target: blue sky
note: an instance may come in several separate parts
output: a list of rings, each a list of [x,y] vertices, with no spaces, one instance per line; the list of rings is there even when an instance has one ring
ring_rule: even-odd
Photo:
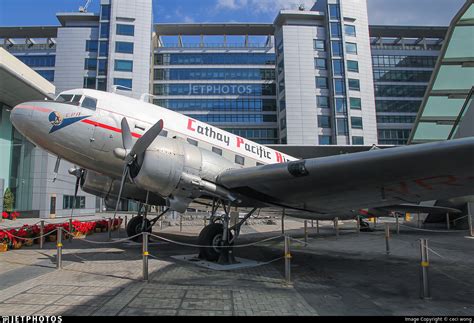
[[[300,3],[305,3],[307,8],[311,6],[312,0],[153,0],[154,6],[154,22],[258,22],[271,23],[280,8],[293,8]],[[466,0],[368,0],[369,20],[371,24],[429,25],[447,25]],[[0,0],[0,26],[22,26],[45,25],[58,25],[55,12],[77,11],[78,7],[85,4],[86,0]],[[100,0],[93,0],[88,11],[98,11]]]

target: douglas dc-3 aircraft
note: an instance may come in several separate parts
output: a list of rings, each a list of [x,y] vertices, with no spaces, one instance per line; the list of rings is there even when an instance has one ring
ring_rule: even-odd
[[[76,194],[79,184],[85,192],[104,197],[108,205],[118,205],[120,198],[132,199],[150,205],[160,205],[179,212],[184,212],[192,201],[212,204],[212,215],[222,206],[225,213],[220,220],[207,225],[199,234],[199,244],[209,246],[201,249],[201,256],[209,260],[227,261],[229,247],[239,235],[241,225],[259,208],[271,207],[285,209],[286,215],[308,219],[354,219],[359,210],[367,208],[388,210],[407,209],[414,203],[470,195],[474,195],[474,138],[460,139],[310,159],[297,159],[170,110],[118,94],[86,89],[76,89],[60,93],[55,100],[35,101],[19,104],[11,111],[11,121],[22,134],[35,144],[81,168],[69,170],[77,177]],[[127,234],[132,236],[145,230],[150,232],[153,224],[163,213],[151,221],[143,216],[135,217],[128,223]],[[242,220],[231,226],[229,222],[230,207],[243,207],[252,209]]]

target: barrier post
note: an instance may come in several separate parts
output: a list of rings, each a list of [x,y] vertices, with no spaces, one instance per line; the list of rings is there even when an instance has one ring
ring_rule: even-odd
[[[121,222],[122,219],[120,215],[118,218],[119,224],[117,228],[118,234],[116,235],[120,238],[121,223]]]
[[[63,228],[59,227],[57,229],[57,256],[56,269],[62,269],[62,229]]]
[[[374,217],[374,228],[376,228],[377,222],[377,217]]]
[[[428,276],[429,259],[428,256],[428,243],[427,239],[420,239],[420,243],[421,265],[421,272],[420,270],[421,276],[420,297],[423,299],[431,299],[430,292]]]
[[[360,232],[360,219],[359,215],[357,216],[356,217],[356,227],[357,233],[359,236]]]
[[[401,234],[400,233],[400,227],[399,216],[397,213],[396,218],[396,227],[397,235]]]
[[[182,232],[182,214],[180,214],[180,221],[179,222],[180,232]]]
[[[128,217],[129,216],[125,215],[124,220],[124,230],[126,231],[128,224]]]
[[[69,234],[68,238],[70,243],[72,242],[72,218],[70,218],[69,221]]]
[[[385,233],[386,249],[386,254],[389,255],[390,253],[389,239],[390,237],[390,230],[389,223],[385,223]]]
[[[319,220],[316,220],[317,230],[317,231],[318,236],[320,232],[319,227]]]
[[[314,220],[311,220],[311,228],[314,228]]]
[[[284,223],[285,209],[283,209],[282,213],[281,222],[281,226],[282,234],[286,233],[285,232],[284,229]]]
[[[39,242],[40,246],[40,249],[43,249],[44,239],[44,220],[41,220],[40,223],[40,238]]]
[[[471,206],[472,202],[468,202],[470,203],[467,203],[467,213],[468,219],[469,233],[471,237],[474,237],[473,222],[472,217],[472,213]]]
[[[290,285],[291,283],[291,258],[290,241],[290,237],[287,235],[285,235],[285,239],[284,248],[285,249],[284,253],[285,263],[285,281],[286,285]]]
[[[305,246],[306,246],[308,238],[307,222],[307,220],[305,220],[304,223],[304,236]]]
[[[148,232],[143,232],[142,235],[142,240],[143,260],[143,280],[148,282],[149,278],[148,273],[148,258],[149,254],[148,251]]]
[[[108,220],[108,239],[110,242],[111,238],[111,234],[112,220],[110,217]]]
[[[338,218],[337,216],[334,220],[334,225],[336,233],[336,237],[340,236],[339,235],[339,229]]]

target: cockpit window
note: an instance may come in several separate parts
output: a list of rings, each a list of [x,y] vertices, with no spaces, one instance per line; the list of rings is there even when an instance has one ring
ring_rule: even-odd
[[[82,97],[82,95],[77,94],[77,96],[76,94],[72,100],[72,102],[78,104]]]
[[[74,95],[70,94],[63,94],[58,97],[57,101],[66,102],[67,102],[71,101]]]
[[[95,110],[96,110],[97,100],[93,98],[87,97],[86,96],[82,102],[81,106],[88,109]]]

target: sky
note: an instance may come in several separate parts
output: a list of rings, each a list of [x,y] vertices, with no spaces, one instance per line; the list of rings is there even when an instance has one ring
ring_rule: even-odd
[[[272,23],[279,9],[295,8],[302,3],[309,9],[315,0],[153,0],[153,8],[154,22],[165,23],[186,23],[233,22],[251,22]],[[466,0],[367,0],[369,19],[369,24],[447,26]],[[77,11],[79,7],[85,4],[87,0],[0,0],[0,26],[24,26],[55,25],[59,24],[55,16],[55,12],[66,12]],[[100,0],[92,0],[88,12],[98,12]]]

